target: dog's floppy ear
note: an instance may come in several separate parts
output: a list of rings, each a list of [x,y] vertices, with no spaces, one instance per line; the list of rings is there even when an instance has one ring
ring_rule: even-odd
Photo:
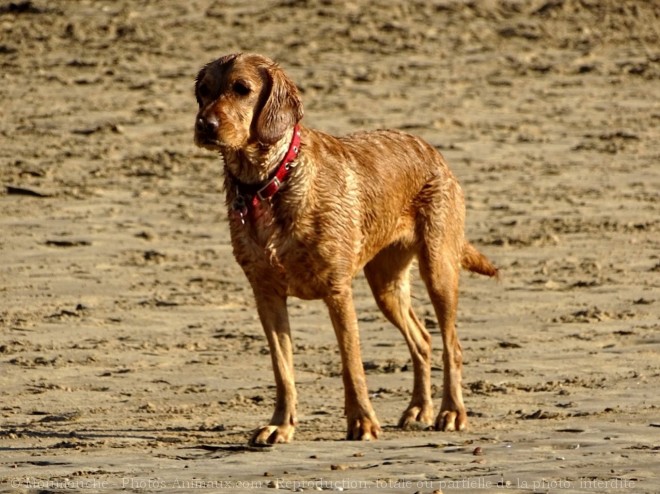
[[[203,79],[206,73],[207,67],[211,64],[207,64],[200,70],[195,79],[195,83],[194,87],[195,97],[200,108],[202,104],[202,96],[200,93],[200,86]]]
[[[289,79],[279,67],[274,65],[262,68],[265,74],[266,83],[262,96],[261,110],[254,122],[254,130],[257,140],[264,144],[273,144],[282,138],[288,129],[292,128],[303,116],[303,108],[296,85]]]

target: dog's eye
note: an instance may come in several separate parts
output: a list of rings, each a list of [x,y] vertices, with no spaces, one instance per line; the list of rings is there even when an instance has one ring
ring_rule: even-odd
[[[232,88],[234,92],[240,96],[246,96],[251,93],[251,88],[245,83],[241,81],[237,81],[233,84]]]

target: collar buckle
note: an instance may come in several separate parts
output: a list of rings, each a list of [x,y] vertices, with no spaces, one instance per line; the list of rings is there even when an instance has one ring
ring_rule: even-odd
[[[275,176],[263,187],[257,191],[255,195],[262,201],[268,199],[274,195],[278,191],[282,184],[279,178]]]

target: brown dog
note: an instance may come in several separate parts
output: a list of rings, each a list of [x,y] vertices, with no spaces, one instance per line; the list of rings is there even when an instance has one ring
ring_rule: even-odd
[[[464,201],[462,191],[440,153],[422,139],[394,130],[359,133],[340,138],[300,126],[303,110],[296,86],[273,61],[255,54],[228,55],[206,65],[197,76],[195,90],[199,107],[195,127],[195,144],[220,153],[224,161],[224,176],[233,252],[252,286],[260,319],[269,344],[277,389],[275,411],[269,424],[256,430],[251,439],[252,444],[267,444],[291,441],[296,423],[296,394],[287,301],[289,295],[305,299],[323,299],[328,308],[341,353],[349,440],[378,438],[381,430],[369,399],[361,355],[357,319],[352,297],[352,278],[363,268],[380,310],[402,332],[411,353],[414,370],[413,396],[398,425],[404,428],[416,422],[433,424],[433,405],[430,380],[431,352],[430,334],[412,311],[408,271],[414,258],[418,259],[420,271],[439,321],[443,343],[443,398],[434,428],[447,431],[464,429],[468,423],[461,390],[462,354],[455,327],[460,267],[493,277],[498,270],[464,238]]]

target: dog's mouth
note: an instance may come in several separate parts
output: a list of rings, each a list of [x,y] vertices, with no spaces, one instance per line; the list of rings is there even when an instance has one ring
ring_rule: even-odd
[[[194,140],[195,144],[199,147],[214,151],[221,150],[222,145],[219,139],[214,135],[206,135],[196,132]]]
[[[195,144],[200,147],[212,151],[220,151],[226,147],[226,145],[220,138],[216,132],[205,132],[199,129],[195,129]]]

